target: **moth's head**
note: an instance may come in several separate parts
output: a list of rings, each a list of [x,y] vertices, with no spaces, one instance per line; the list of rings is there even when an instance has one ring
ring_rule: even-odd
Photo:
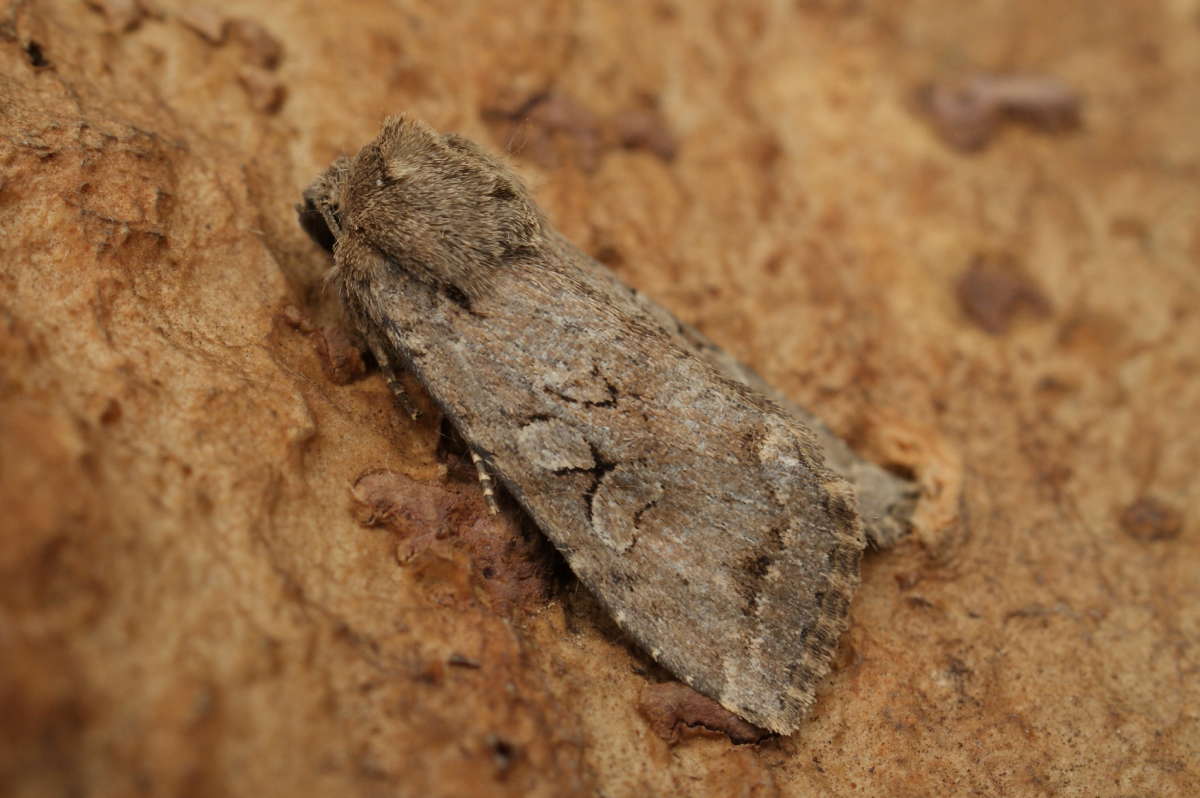
[[[300,225],[313,241],[328,251],[332,251],[338,237],[341,233],[341,199],[350,165],[350,159],[341,156],[319,177],[304,191],[302,203],[296,206]]]
[[[518,178],[503,164],[460,135],[440,134],[421,122],[398,116],[387,121],[377,139],[363,148],[352,160],[334,166],[306,193],[300,221],[318,243],[350,235],[368,244],[401,269],[440,285],[454,285],[470,297],[483,289],[492,270],[532,256],[540,236],[541,215]]]

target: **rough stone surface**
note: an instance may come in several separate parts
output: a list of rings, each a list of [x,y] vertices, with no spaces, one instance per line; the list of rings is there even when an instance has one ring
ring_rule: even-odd
[[[1200,3],[950,2],[435,3],[278,4],[92,3],[47,0],[0,7],[0,795],[929,795],[1188,795],[1200,793],[1200,501],[1194,476],[1200,457],[1200,180]],[[332,356],[316,339],[338,319],[319,282],[326,258],[297,226],[291,204],[329,160],[371,138],[385,115],[403,110],[511,152],[555,222],[576,241],[820,415],[864,453],[915,474],[925,490],[913,541],[868,558],[846,638],[811,721],[795,736],[742,746],[707,733],[665,742],[638,709],[643,689],[667,677],[626,641],[516,517],[489,518],[432,413],[415,424],[395,409],[382,380]],[[1081,129],[1064,136],[1011,127],[975,156],[949,150],[907,103],[916,85],[973,70],[1054,74],[1083,97]],[[1007,252],[1044,300],[1044,313],[1015,312],[990,333],[963,311],[960,283],[979,253]],[[255,22],[277,59],[228,36],[197,35],[197,14],[212,32]],[[281,88],[277,103],[259,103],[238,76],[265,69]]]

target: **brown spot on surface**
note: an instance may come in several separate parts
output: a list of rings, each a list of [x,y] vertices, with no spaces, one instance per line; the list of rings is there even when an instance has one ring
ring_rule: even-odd
[[[655,733],[670,745],[676,745],[682,738],[696,736],[727,736],[733,743],[753,743],[768,736],[769,732],[745,721],[713,700],[678,682],[645,685],[639,697],[637,708]]]
[[[678,148],[678,144],[665,119],[656,109],[635,109],[618,113],[611,119],[611,125],[618,143],[626,149],[645,150],[668,162],[674,159]]]
[[[1047,316],[1050,311],[1050,305],[1035,283],[1006,255],[981,255],[974,257],[968,269],[957,282],[956,291],[960,306],[969,319],[991,335],[1005,334],[1018,310],[1026,309],[1038,316]]]
[[[34,40],[30,40],[23,46],[30,65],[36,68],[43,68],[47,67],[51,64],[45,56],[41,43]]]
[[[925,115],[940,137],[951,147],[966,152],[984,149],[1004,121],[1018,122],[1045,132],[1058,132],[1076,129],[1080,124],[1080,99],[1077,93],[1060,80],[1049,76],[1023,76],[979,73],[975,75],[931,83],[919,88],[915,96],[915,104],[919,112]]]
[[[1059,335],[1059,343],[1066,349],[1085,358],[1097,367],[1106,370],[1111,370],[1124,359],[1123,344],[1127,336],[1126,327],[1122,320],[1112,315],[1091,311],[1082,311],[1074,315],[1064,322]]]
[[[345,385],[360,379],[368,372],[360,350],[340,326],[328,326],[320,329],[315,336],[315,341],[322,368],[329,380],[336,385]]]
[[[238,79],[245,90],[251,105],[258,112],[268,114],[274,114],[281,108],[286,98],[286,88],[280,79],[270,71],[255,65],[248,65],[239,70]]]
[[[226,23],[225,30],[231,42],[239,45],[244,49],[247,62],[263,69],[273,70],[280,64],[283,54],[283,47],[279,40],[260,24],[254,20],[243,18],[235,18]]]
[[[106,426],[117,423],[121,418],[123,413],[121,404],[114,398],[110,398],[100,416],[100,423]]]
[[[497,778],[504,779],[518,762],[520,755],[520,749],[514,744],[505,739],[493,734],[488,734],[485,740],[485,745],[496,771]]]
[[[602,118],[570,95],[555,91],[541,91],[518,100],[497,103],[483,109],[483,117],[492,127],[494,137],[501,146],[545,168],[552,168],[571,161],[587,172],[594,171],[605,153],[616,148],[647,151],[666,161],[673,160],[678,150],[677,141],[662,114],[653,108],[633,108]]]
[[[625,259],[619,248],[615,245],[610,243],[603,243],[597,247],[593,255],[596,259],[610,268],[617,269],[624,265]]]
[[[1150,238],[1150,226],[1140,217],[1133,215],[1117,215],[1110,220],[1108,230],[1109,234],[1115,238],[1123,238],[1130,239],[1140,242],[1144,242]]]
[[[1183,518],[1181,513],[1173,507],[1154,497],[1144,496],[1131,503],[1120,513],[1119,522],[1123,531],[1134,539],[1144,542],[1172,540],[1180,536],[1183,526]]]
[[[592,171],[598,164],[601,147],[601,126],[599,118],[589,109],[565,93],[551,91],[537,93],[515,103],[488,107],[483,110],[484,119],[492,124],[494,136],[500,145],[546,168],[553,168],[565,160],[574,162],[585,171]]]

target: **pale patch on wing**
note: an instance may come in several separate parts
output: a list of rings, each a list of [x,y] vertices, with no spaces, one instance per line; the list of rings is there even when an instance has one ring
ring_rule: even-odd
[[[649,480],[643,469],[622,465],[615,468],[605,475],[597,487],[591,501],[592,526],[598,537],[614,550],[624,552],[631,548],[635,542],[643,513],[657,502],[663,494],[662,482]]]
[[[590,445],[580,432],[559,419],[543,419],[528,423],[517,432],[516,439],[519,455],[532,464],[549,471],[576,470],[586,470],[592,468],[595,464]]]

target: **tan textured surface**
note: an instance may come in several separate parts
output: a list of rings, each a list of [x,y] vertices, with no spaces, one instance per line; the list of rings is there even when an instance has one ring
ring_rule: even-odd
[[[256,20],[283,48],[276,67],[262,38],[179,3],[58,2],[10,5],[0,30],[0,793],[7,795],[840,794],[1185,795],[1200,792],[1200,499],[1196,487],[1200,413],[1200,3],[898,2],[461,3],[231,4],[220,15]],[[512,518],[489,521],[452,457],[439,459],[437,429],[400,418],[377,376],[336,385],[322,360],[329,309],[316,283],[324,260],[295,224],[291,203],[337,151],[359,146],[397,109],[527,155],[518,163],[561,228],[878,458],[914,467],[928,491],[921,540],[868,559],[849,634],[811,723],[794,737],[749,747],[701,734],[669,747],[637,711],[641,689],[660,678]],[[1084,93],[1084,130],[1059,138],[1007,127],[976,157],[950,152],[911,111],[906,98],[921,81],[967,67],[1053,73]],[[995,334],[982,329],[963,278],[978,261],[1008,264],[1045,313],[1016,308]],[[397,541],[391,500],[363,491],[392,485],[415,518],[453,518],[442,538]],[[552,88],[536,127],[514,128],[504,115]]]

